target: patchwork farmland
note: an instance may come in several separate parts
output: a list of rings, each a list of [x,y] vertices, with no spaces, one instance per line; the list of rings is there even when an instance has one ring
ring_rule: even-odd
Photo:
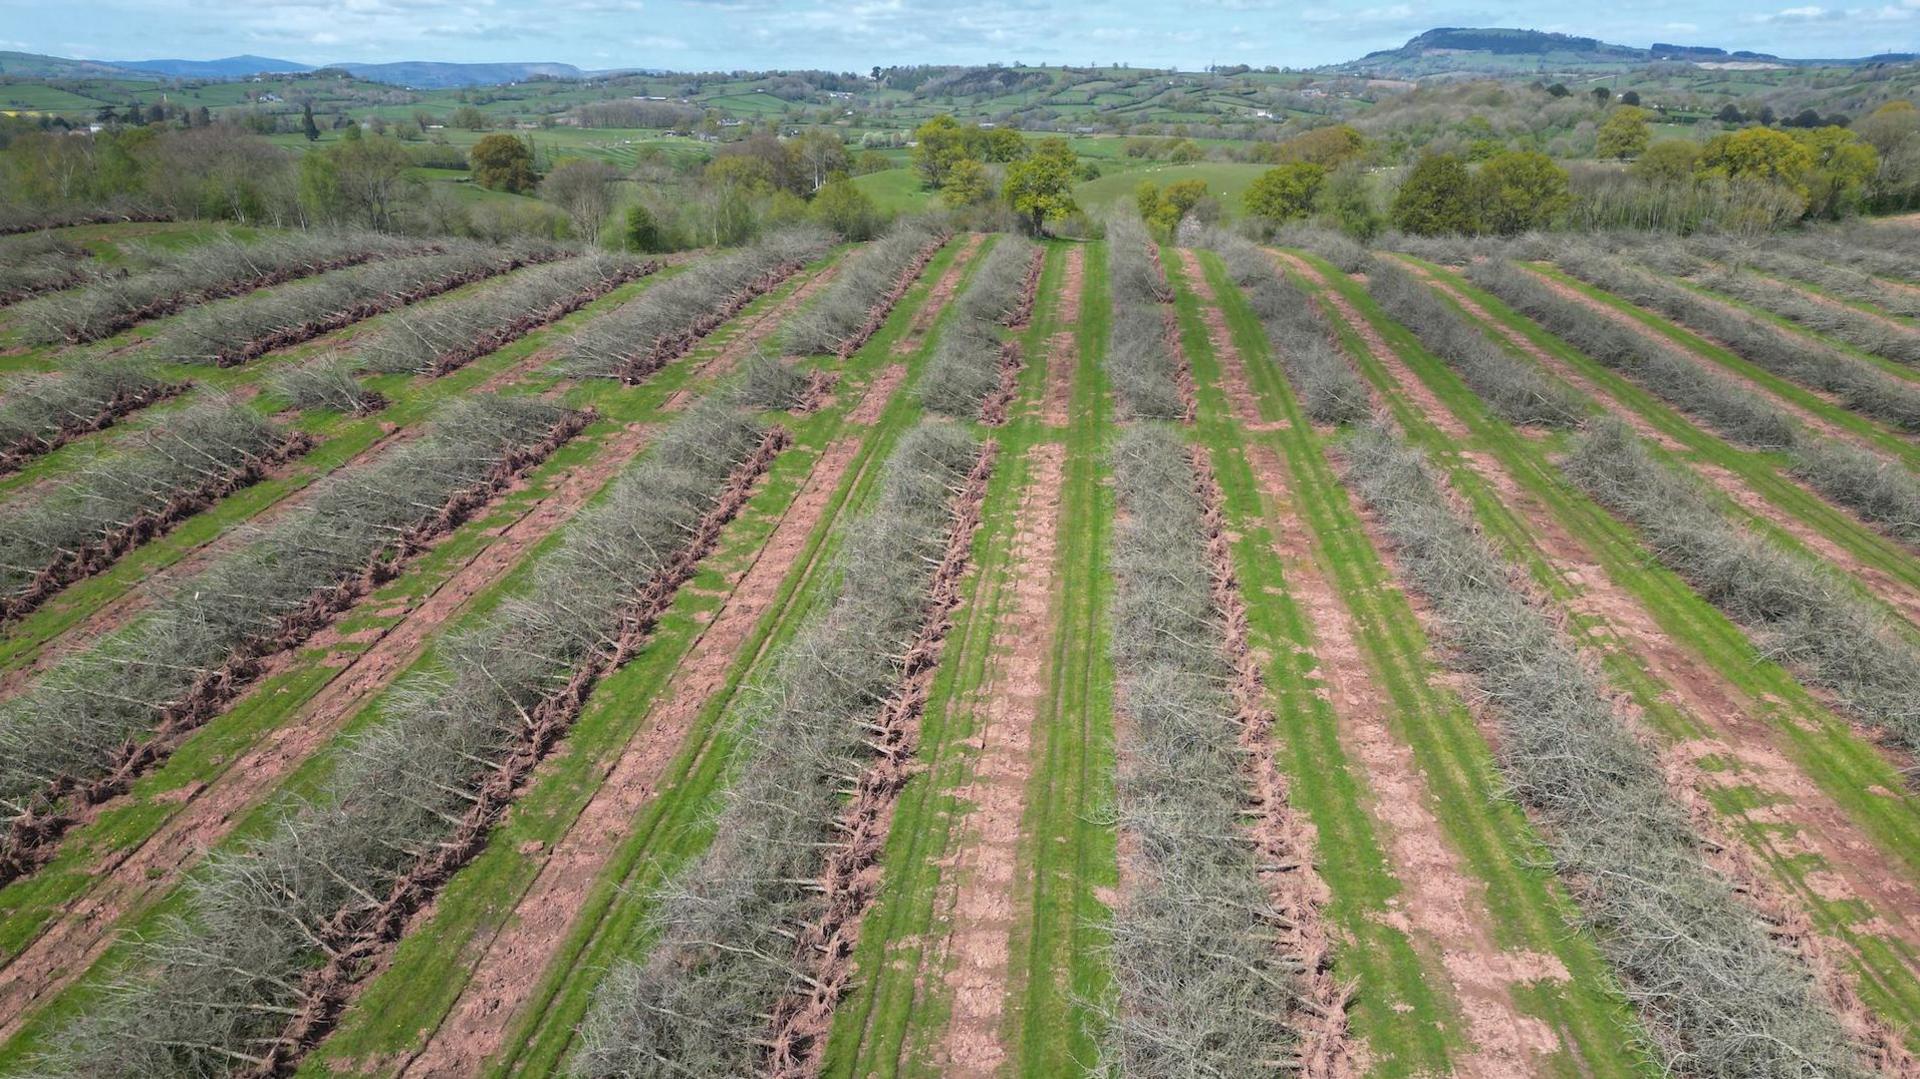
[[[1920,399],[1920,234],[1898,225],[1782,238],[1761,253],[1702,238],[1650,248],[1583,239],[1411,243],[1374,251],[1307,229],[1270,244],[1190,226],[1166,244],[1120,216],[1095,240],[1030,239],[907,219],[865,244],[795,228],[735,248],[651,257],[349,233],[231,234],[201,225],[116,221],[0,237],[0,885],[0,1076],[1858,1076],[1920,1073]]]

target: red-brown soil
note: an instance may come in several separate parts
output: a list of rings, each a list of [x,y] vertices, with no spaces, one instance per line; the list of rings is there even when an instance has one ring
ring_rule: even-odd
[[[967,238],[957,255],[931,289],[928,299],[915,314],[906,331],[892,348],[895,355],[909,355],[919,350],[935,322],[956,294],[965,271],[984,242],[985,234],[971,233]]]
[[[1250,383],[1244,360],[1234,343],[1223,312],[1218,305],[1218,298],[1192,250],[1181,249],[1181,273],[1200,301],[1201,313],[1214,354],[1221,366],[1222,382],[1234,418],[1248,431],[1262,431],[1285,427],[1284,422],[1268,422],[1261,419],[1255,392]]]
[[[1061,329],[1048,338],[1046,346],[1046,386],[1041,407],[1042,421],[1049,426],[1064,426],[1068,423],[1074,373],[1078,365],[1077,328],[1080,316],[1085,273],[1085,249],[1075,245],[1067,253],[1059,303],[1055,319]]]
[[[932,950],[949,961],[944,980],[952,999],[950,1020],[937,1056],[942,1075],[983,1079],[999,1074],[1008,1056],[1001,1029],[1015,916],[1020,829],[1027,807],[1034,726],[1048,698],[1047,668],[1055,629],[1055,611],[1060,585],[1056,556],[1064,463],[1063,447],[1049,442],[1028,450],[1031,473],[1016,516],[1007,573],[1014,597],[995,626],[987,668],[975,695],[966,702],[978,725],[968,747],[977,753],[967,785],[954,794],[960,804],[956,850],[943,877],[953,883],[940,897],[950,919],[949,932]]]

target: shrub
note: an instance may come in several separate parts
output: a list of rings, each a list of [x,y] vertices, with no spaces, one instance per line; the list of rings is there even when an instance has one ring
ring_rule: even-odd
[[[25,377],[10,384],[0,402],[0,471],[15,469],[26,459],[47,453],[80,434],[107,427],[122,416],[179,391],[185,387],[164,382],[145,369],[125,363],[94,361],[75,364],[63,372]]]
[[[1894,461],[1837,441],[1807,438],[1796,445],[1791,456],[1790,470],[1816,489],[1886,529],[1892,535],[1911,546],[1920,546],[1920,482],[1909,469]]]
[[[1798,558],[1730,520],[1696,483],[1656,461],[1622,424],[1602,423],[1577,441],[1563,468],[1593,498],[1637,526],[1657,559],[1688,581],[1700,595],[1751,630],[1764,655],[1795,668],[1804,678],[1833,692],[1842,704],[1910,748],[1920,745],[1920,653],[1835,574]]]
[[[585,326],[565,342],[558,366],[569,377],[619,378],[630,383],[640,381],[681,354],[756,298],[825,252],[830,242],[826,234],[809,228],[772,234],[741,250],[704,259],[682,273],[658,282],[637,297]]]
[[[847,257],[834,280],[808,308],[789,321],[780,338],[780,350],[791,355],[849,354],[871,335],[947,237],[947,233],[926,220],[914,219],[899,221],[886,235]]]
[[[385,406],[385,397],[360,382],[352,362],[337,358],[322,358],[279,369],[267,380],[271,390],[288,401],[291,407],[301,410],[328,410],[352,414],[367,414]]]
[[[398,445],[364,467],[346,470],[321,484],[307,502],[251,534],[243,546],[183,580],[146,614],[55,664],[24,693],[0,705],[0,804],[15,821],[44,806],[42,793],[62,778],[84,784],[105,778],[123,764],[122,747],[163,725],[192,726],[257,673],[256,657],[280,650],[320,625],[332,610],[321,597],[363,581],[405,550],[410,535],[429,533],[462,494],[486,486],[502,463],[547,439],[569,412],[536,399],[477,397],[445,409],[425,436]]]
[[[787,642],[748,696],[738,726],[745,738],[736,779],[715,812],[713,844],[662,887],[647,938],[654,941],[646,958],[621,960],[596,990],[570,1070],[575,1075],[645,1074],[738,1075],[759,1071],[770,1011],[812,960],[793,940],[793,932],[820,917],[829,901],[811,886],[821,875],[844,798],[873,755],[868,743],[876,703],[890,698],[902,678],[904,655],[923,627],[936,570],[959,522],[956,499],[978,459],[981,447],[960,428],[930,420],[905,435],[889,459],[875,506],[853,529],[839,556],[839,592]]]
[[[1700,275],[1700,284],[1793,321],[1813,331],[1828,334],[1859,349],[1906,365],[1920,364],[1920,331],[1891,323],[1884,318],[1832,301],[1820,301],[1790,286],[1769,281],[1753,274],[1717,269]]]
[[[616,255],[591,254],[512,274],[498,285],[468,296],[407,309],[389,320],[378,335],[358,350],[360,363],[369,370],[386,373],[447,373],[581,307],[626,282],[653,271],[658,264]]]
[[[150,255],[151,268],[22,304],[15,317],[29,339],[35,343],[84,342],[104,338],[144,320],[224,297],[235,296],[264,287],[378,259],[419,253],[420,244],[369,233],[308,232],[244,242],[224,237],[180,252]]]
[[[1577,425],[1587,412],[1581,396],[1487,338],[1401,266],[1387,260],[1374,260],[1368,279],[1368,289],[1393,317],[1413,331],[1427,348],[1454,369],[1499,416],[1513,424],[1533,424],[1551,428],[1569,428]]]
[[[1114,811],[1126,857],[1138,863],[1109,923],[1116,1003],[1104,1018],[1096,1075],[1265,1075],[1290,1056],[1294,1034],[1275,1017],[1301,993],[1295,962],[1276,946],[1268,926],[1281,921],[1260,878],[1244,817],[1250,797],[1229,682],[1223,615],[1214,601],[1204,506],[1183,444],[1165,429],[1142,427],[1126,433],[1114,452],[1115,485],[1122,514],[1111,541],[1115,583],[1111,648],[1118,694],[1132,723],[1115,790]]]
[[[1119,212],[1108,223],[1108,253],[1113,325],[1105,365],[1125,414],[1136,419],[1180,419],[1187,411],[1179,389],[1180,366],[1171,348],[1163,305],[1170,304],[1173,295],[1153,257],[1154,248],[1138,218]]]
[[[1733,269],[1751,266],[1767,272],[1809,283],[1828,293],[1854,301],[1869,304],[1906,317],[1920,316],[1920,295],[1910,290],[1886,286],[1868,272],[1845,266],[1836,266],[1817,258],[1811,258],[1773,243],[1763,244],[1741,243],[1726,237],[1699,236],[1689,244],[1691,250],[1705,258],[1716,260]]]
[[[446,253],[393,260],[336,271],[276,289],[192,308],[157,335],[143,355],[170,362],[230,365],[337,330],[352,323],[506,271],[527,262],[544,261],[560,254],[548,247],[501,250],[475,245],[463,245]]]
[[[122,448],[80,463],[69,476],[53,486],[19,493],[0,510],[0,619],[18,617],[59,587],[103,568],[121,553],[234,488],[258,478],[260,466],[291,444],[287,435],[244,406],[211,401],[185,409],[148,429]]]
[[[1524,576],[1501,560],[1448,503],[1419,454],[1382,426],[1365,428],[1348,446],[1355,489],[1381,520],[1409,579],[1431,602],[1442,634],[1489,701],[1499,728],[1500,763],[1514,795],[1541,817],[1554,864],[1639,1011],[1665,1066],[1676,1074],[1723,1077],[1863,1076],[1862,1061],[1841,1023],[1818,994],[1808,970],[1769,938],[1767,929],[1736,897],[1734,887],[1705,864],[1686,811],[1670,794],[1656,759],[1619,720],[1610,698],[1548,616],[1530,604],[1514,582]]]
[[[10,305],[38,294],[71,288],[93,277],[111,272],[89,263],[87,250],[54,233],[30,233],[8,239],[0,245],[0,306]]]
[[[1221,252],[1229,273],[1261,322],[1307,417],[1315,423],[1338,424],[1354,422],[1366,416],[1372,407],[1368,389],[1351,366],[1330,325],[1317,313],[1309,296],[1279,272],[1268,255],[1244,238],[1216,230],[1206,241]]]
[[[340,927],[371,934],[398,915],[384,907],[385,897],[412,886],[420,902],[438,883],[417,876],[424,866],[448,873],[465,859],[445,860],[451,835],[483,835],[504,805],[488,786],[521,754],[540,755],[576,713],[592,684],[581,673],[606,670],[632,613],[658,617],[644,597],[679,586],[720,526],[711,515],[736,508],[755,469],[765,466],[769,427],[722,395],[693,407],[663,434],[651,452],[569,527],[559,548],[536,564],[530,586],[442,644],[432,665],[396,685],[374,723],[348,741],[335,768],[309,799],[289,805],[272,831],[212,857],[207,870],[189,886],[186,904],[138,952],[128,974],[95,1011],[79,1020],[54,1061],[57,1070],[95,1075],[218,1074],[283,1031],[301,1029],[288,1018],[311,999],[329,942],[360,939]],[[291,1060],[303,1046],[282,1046],[280,1060]],[[493,819],[474,815],[482,803],[493,805]]]
[[[1029,270],[1040,249],[1031,242],[1012,236],[1002,236],[984,259],[967,289],[957,298],[955,319],[946,327],[917,389],[927,408],[949,417],[976,419],[999,392],[1012,389],[1007,380],[1017,369],[1017,343],[1002,337],[997,328],[1018,316],[1029,281]]]
[[[1468,274],[1475,283],[1582,350],[1588,357],[1633,379],[1681,411],[1700,418],[1733,439],[1757,448],[1776,449],[1792,445],[1798,433],[1792,421],[1764,400],[1725,377],[1707,373],[1666,346],[1577,301],[1558,296],[1535,275],[1503,260],[1491,260],[1473,265]]]

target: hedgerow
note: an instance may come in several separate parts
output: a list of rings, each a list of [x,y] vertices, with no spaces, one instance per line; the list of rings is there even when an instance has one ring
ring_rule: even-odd
[[[878,330],[889,312],[952,233],[943,226],[918,218],[902,221],[888,233],[848,257],[822,295],[788,323],[780,338],[779,351],[792,355],[850,354]]]
[[[571,378],[616,378],[631,384],[644,380],[665,364],[685,353],[695,342],[827,250],[832,240],[826,233],[812,229],[796,229],[769,235],[745,249],[704,259],[683,272],[653,285],[637,298],[594,320],[567,340],[557,367]]]
[[[559,548],[537,563],[530,586],[439,646],[434,664],[395,685],[375,722],[344,745],[337,766],[311,797],[291,803],[270,833],[216,856],[189,886],[183,909],[147,941],[101,1005],[75,1023],[47,1063],[52,1073],[96,1076],[211,1075],[288,1066],[327,1029],[372,955],[483,843],[536,762],[562,738],[598,679],[638,646],[784,443],[784,433],[722,396],[698,404],[664,432],[651,452],[569,527]]]
[[[1920,478],[1897,462],[1834,440],[1803,439],[1792,451],[1789,470],[1841,505],[1846,505],[1909,545],[1920,546]]]
[[[1770,939],[1767,926],[1737,898],[1734,885],[1707,865],[1685,808],[1672,797],[1654,754],[1618,718],[1610,697],[1551,619],[1530,603],[1516,582],[1524,577],[1495,554],[1443,495],[1420,454],[1383,426],[1364,428],[1346,447],[1355,489],[1381,522],[1411,583],[1428,598],[1450,655],[1474,677],[1499,727],[1499,760],[1513,795],[1540,817],[1553,861],[1640,1015],[1655,1051],[1674,1075],[1744,1078],[1867,1075],[1861,1053],[1819,992],[1806,966]]]
[[[957,418],[1003,420],[1019,365],[1018,343],[999,333],[1028,301],[1026,289],[1031,282],[1030,269],[1040,249],[1029,241],[1004,235],[987,255],[966,291],[957,299],[955,317],[943,333],[919,385],[918,393],[929,410]]]
[[[1367,388],[1347,359],[1329,324],[1319,315],[1308,295],[1278,271],[1270,256],[1250,242],[1234,234],[1216,230],[1208,235],[1207,242],[1222,254],[1229,273],[1259,319],[1309,419],[1320,424],[1354,423],[1368,415],[1372,403]]]
[[[125,199],[115,198],[108,205],[88,204],[57,207],[0,204],[0,236],[11,235],[82,225],[127,222],[161,222],[173,220],[171,215],[161,209]]]
[[[1897,231],[1869,226],[1857,226],[1849,228],[1803,230],[1773,235],[1768,242],[1794,253],[1823,262],[1839,264],[1877,277],[1920,284],[1920,264],[1916,263],[1914,251],[1897,247],[1889,250],[1875,241]]]
[[[657,270],[660,263],[607,254],[592,254],[512,274],[496,287],[448,301],[410,308],[389,321],[379,334],[356,351],[361,364],[370,371],[443,375],[583,306],[623,284]]]
[[[1794,555],[1730,519],[1695,481],[1655,461],[1623,424],[1602,422],[1578,439],[1563,465],[1570,478],[1600,502],[1637,526],[1657,559],[1689,582],[1700,595],[1752,630],[1762,654],[1798,670],[1807,680],[1831,690],[1843,706],[1882,728],[1909,749],[1920,745],[1920,652],[1865,600],[1855,595],[1836,574]]]
[[[1558,261],[1567,272],[1638,305],[1662,313],[1715,340],[1774,374],[1836,396],[1845,407],[1910,431],[1920,431],[1920,388],[1828,347],[1801,337],[1789,337],[1736,309],[1709,300],[1685,288],[1635,270],[1617,260],[1568,247]]]
[[[1566,340],[1597,362],[1621,372],[1682,411],[1697,416],[1737,441],[1757,448],[1776,449],[1792,445],[1796,436],[1795,424],[1780,411],[1724,376],[1711,375],[1667,347],[1579,302],[1556,295],[1540,278],[1504,260],[1490,260],[1474,264],[1468,272],[1473,282]]]
[[[445,253],[382,261],[324,274],[279,288],[196,307],[179,317],[154,339],[142,355],[162,361],[230,365],[246,362],[267,352],[314,338],[364,319],[526,265],[566,256],[562,249],[539,245],[500,249],[464,243]]]
[[[1733,270],[1752,267],[1764,272],[1810,284],[1832,295],[1872,305],[1898,315],[1910,317],[1920,315],[1920,293],[1885,286],[1868,273],[1801,255],[1772,243],[1747,243],[1720,236],[1696,236],[1689,243],[1689,250]]]
[[[196,305],[328,271],[420,252],[421,244],[372,233],[305,232],[244,242],[224,237],[185,250],[154,255],[148,268],[123,276],[103,279],[85,287],[37,299],[20,306],[15,317],[30,341],[41,344],[85,342],[104,338],[144,320]]]
[[[1920,364],[1920,331],[1891,323],[1884,317],[1850,307],[1838,301],[1817,299],[1794,287],[1733,269],[1717,268],[1699,274],[1695,279],[1703,286],[1785,318],[1817,332],[1827,334],[1867,352],[1905,364]]]
[[[1116,1001],[1103,1009],[1096,1075],[1254,1076],[1277,1073],[1292,1058],[1299,1033],[1285,1019],[1289,1005],[1304,994],[1301,964],[1276,944],[1287,922],[1266,893],[1246,819],[1252,799],[1236,724],[1237,705],[1226,690],[1233,671],[1224,650],[1225,626],[1213,592],[1204,506],[1185,447],[1165,429],[1142,428],[1126,433],[1113,454],[1120,516],[1112,540],[1114,580],[1112,647],[1118,701],[1128,720],[1113,809],[1125,859],[1120,897],[1107,924]]]
[[[67,584],[100,570],[128,550],[227,493],[257,480],[267,465],[311,444],[306,436],[291,436],[244,406],[212,400],[184,410],[143,433],[129,446],[84,462],[55,487],[26,493],[0,508],[0,622],[21,616]]]
[[[124,363],[101,361],[78,363],[61,372],[26,377],[9,384],[0,400],[0,472],[12,471],[31,458],[50,452],[76,436],[110,426],[120,417],[186,389],[183,384],[165,382],[143,368]]]
[[[821,978],[819,961],[846,962],[846,940],[833,941],[818,953],[803,939],[822,919],[847,909],[848,895],[815,889],[836,857],[877,855],[885,835],[864,839],[861,851],[837,847],[848,797],[867,796],[876,766],[902,782],[913,755],[910,733],[886,722],[900,686],[931,658],[917,646],[944,616],[933,598],[957,554],[964,559],[970,495],[984,477],[985,453],[961,428],[928,420],[904,436],[887,463],[876,505],[852,530],[838,558],[839,588],[830,605],[806,622],[749,692],[739,724],[745,741],[733,783],[716,813],[713,844],[662,888],[651,921],[651,950],[644,959],[620,960],[597,989],[569,1070],[576,1075],[757,1075],[778,1047],[765,1044],[782,1000],[792,994],[831,993],[844,982],[845,970]]]
[[[1369,263],[1367,289],[1396,320],[1414,332],[1426,348],[1454,368],[1495,413],[1510,423],[1564,429],[1578,425],[1585,413],[1582,397],[1565,385],[1549,378],[1537,367],[1514,356],[1471,325],[1402,266],[1380,258]]]
[[[1170,339],[1172,330],[1164,307],[1171,304],[1174,295],[1162,276],[1151,242],[1140,220],[1121,212],[1108,223],[1107,232],[1112,314],[1111,338],[1105,364],[1124,411],[1134,419],[1182,419],[1188,408],[1180,393],[1180,367]]]
[[[87,250],[55,233],[32,233],[7,239],[0,247],[0,306],[11,305],[41,293],[57,291],[78,285],[103,271],[89,263]]]
[[[95,801],[116,792],[169,751],[180,736],[212,716],[260,673],[262,658],[295,645],[392,573],[421,542],[458,524],[528,464],[541,458],[583,426],[587,417],[536,399],[475,397],[442,410],[425,436],[399,444],[365,468],[350,469],[322,483],[306,503],[251,534],[243,546],[177,583],[147,613],[52,666],[26,692],[0,705],[0,802],[11,828],[0,840],[0,879],[22,871],[69,821],[62,803]]]

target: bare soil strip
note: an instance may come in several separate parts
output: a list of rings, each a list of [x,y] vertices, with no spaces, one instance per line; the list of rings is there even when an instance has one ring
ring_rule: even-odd
[[[1074,371],[1077,367],[1077,326],[1080,315],[1085,272],[1085,248],[1076,245],[1068,250],[1061,288],[1057,324],[1064,328],[1047,339],[1046,347],[1047,377],[1041,409],[1042,422],[1049,426],[1058,427],[1068,424]]]
[[[844,263],[836,262],[811,277],[778,303],[772,306],[748,323],[714,356],[693,372],[692,378],[718,377],[731,371],[738,363],[769,338],[804,304],[836,278]],[[684,393],[676,393],[662,410],[675,411],[685,407],[686,399]]]
[[[830,445],[751,563],[732,584],[731,593],[682,658],[653,715],[607,769],[591,800],[552,849],[513,911],[488,940],[473,942],[477,955],[470,979],[445,1017],[414,1056],[399,1065],[399,1075],[474,1075],[503,1045],[506,1035],[573,925],[579,898],[592,884],[641,809],[659,793],[661,780],[705,705],[724,685],[745,641],[773,605],[861,447],[863,435],[852,434]],[[899,381],[883,386],[878,379],[871,390],[885,405]]]
[[[797,968],[810,971],[810,991],[787,993],[774,1005],[765,1073],[773,1079],[807,1079],[818,1075],[836,1006],[849,987],[864,917],[876,898],[882,879],[879,866],[900,791],[917,770],[914,758],[918,746],[920,721],[955,611],[964,596],[963,580],[972,570],[971,550],[998,444],[983,443],[973,469],[953,499],[954,520],[943,557],[930,585],[923,627],[904,653],[901,680],[893,695],[881,705],[869,741],[877,756],[860,777],[836,830],[843,838],[829,852],[820,885],[826,906],[818,920],[800,929],[796,946]]]
[[[1363,1069],[1347,1023],[1348,988],[1338,982],[1332,969],[1332,941],[1321,913],[1331,894],[1314,867],[1316,836],[1313,826],[1289,806],[1287,783],[1277,763],[1273,737],[1275,718],[1268,704],[1259,660],[1250,646],[1247,609],[1233,568],[1232,547],[1221,516],[1223,497],[1204,447],[1193,446],[1190,453],[1206,516],[1211,594],[1224,622],[1224,651],[1233,671],[1230,687],[1253,796],[1247,815],[1260,862],[1259,875],[1280,920],[1271,927],[1275,948],[1298,964],[1302,993],[1284,1004],[1289,1026],[1299,1038],[1294,1065],[1306,1079],[1351,1079]]]
[[[0,1041],[11,1036],[21,1018],[41,1000],[50,999],[87,970],[115,940],[113,931],[125,915],[168,891],[247,811],[321,747],[373,697],[411,663],[454,613],[517,565],[523,555],[570,518],[584,502],[644,446],[649,431],[637,428],[616,434],[598,456],[557,480],[549,494],[500,530],[499,538],[479,551],[398,622],[381,631],[364,650],[352,656],[299,711],[210,781],[182,791],[178,811],[140,844],[109,853],[89,870],[94,879],[88,891],[20,953],[0,963]],[[308,646],[332,650],[344,640],[331,630],[316,634]]]
[[[952,959],[944,979],[951,996],[951,1016],[937,1056],[942,1075],[986,1079],[999,1074],[1009,1056],[1001,1029],[1007,993],[1021,826],[1027,808],[1034,726],[1050,695],[1045,672],[1051,655],[1060,580],[1057,561],[1065,447],[1049,442],[1028,450],[1031,474],[1015,519],[1008,573],[1014,600],[995,626],[987,668],[969,707],[977,709],[977,754],[967,785],[954,793],[962,808],[955,856],[947,875],[956,885],[942,900],[950,905],[949,931],[937,950]]]
[[[1200,314],[1205,323],[1214,354],[1220,363],[1224,389],[1234,418],[1245,430],[1258,432],[1282,428],[1284,423],[1264,421],[1260,415],[1256,394],[1252,387],[1240,352],[1233,344],[1224,314],[1221,310],[1211,284],[1192,249],[1182,248],[1180,252],[1182,275],[1200,302]]]
[[[1837,542],[1756,492],[1737,476],[1723,468],[1700,463],[1692,470],[1747,512],[1772,524],[1830,563],[1865,583],[1875,594],[1913,624],[1920,625],[1920,593],[1879,567],[1868,564]],[[1685,455],[1686,448],[1655,430],[1647,420],[1571,369],[1566,363],[1512,327],[1492,317],[1485,307],[1431,274],[1424,267],[1402,263],[1432,287],[1436,288],[1482,324],[1602,405],[1611,414],[1628,422],[1643,437],[1655,438],[1665,448]],[[1790,476],[1783,474],[1782,479],[1805,489],[1815,497],[1825,498]],[[1843,507],[1835,507],[1841,512],[1852,514]]]
[[[961,280],[973,258],[985,240],[984,233],[970,233],[959,252],[935,284],[927,300],[915,314],[906,331],[893,346],[892,353],[897,356],[912,355],[920,350],[932,326],[958,291]]]

